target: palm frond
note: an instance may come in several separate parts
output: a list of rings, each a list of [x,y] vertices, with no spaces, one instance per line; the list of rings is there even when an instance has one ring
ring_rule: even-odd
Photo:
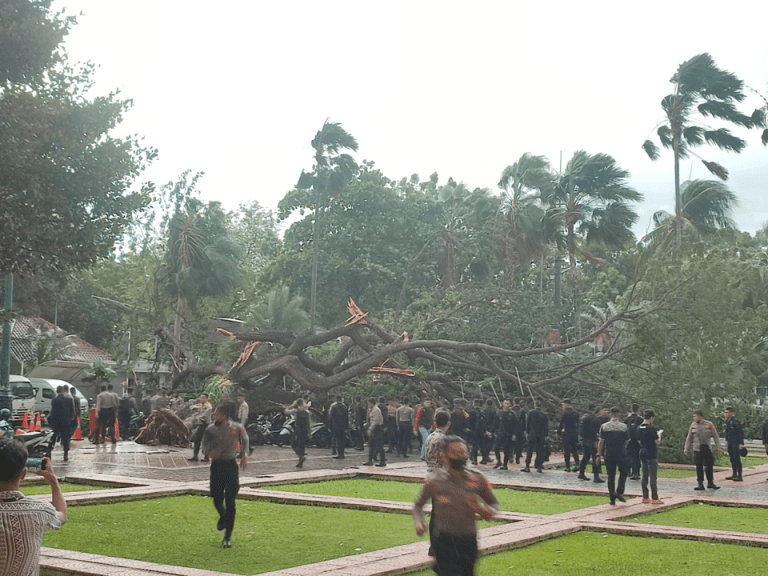
[[[768,129],[767,129],[762,132],[761,139],[763,145],[768,145]]]
[[[724,128],[714,130],[704,131],[704,137],[709,144],[714,144],[723,150],[741,152],[746,146],[746,141],[733,135],[730,131]]]
[[[696,126],[689,126],[684,128],[682,133],[684,138],[687,143],[693,146],[698,146],[704,144],[704,137],[703,139],[704,130],[702,127]]]
[[[718,228],[735,229],[735,224],[731,217],[733,209],[738,203],[736,196],[725,184],[719,181],[697,179],[685,182],[681,186],[682,214],[700,233],[711,232]]]
[[[702,162],[709,171],[719,177],[722,181],[727,181],[729,174],[728,170],[722,166],[714,162],[709,162],[702,159]]]
[[[662,144],[667,149],[671,148],[673,143],[672,134],[671,130],[668,125],[664,124],[658,128],[657,133]]]
[[[707,100],[698,105],[697,110],[705,117],[711,117],[721,119],[749,128],[753,126],[752,118],[738,111],[732,101]]]
[[[660,154],[659,148],[650,140],[646,140],[642,145],[643,150],[644,150],[651,160],[655,161],[659,158]]]

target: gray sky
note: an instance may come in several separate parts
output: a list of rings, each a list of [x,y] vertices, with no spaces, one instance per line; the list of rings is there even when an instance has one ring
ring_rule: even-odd
[[[764,41],[768,8],[758,1],[641,3],[594,2],[438,1],[343,2],[236,0],[218,4],[196,0],[55,0],[54,8],[81,15],[66,44],[72,58],[99,63],[96,88],[101,93],[117,88],[136,103],[119,130],[144,136],[146,143],[159,149],[159,159],[142,178],[163,185],[187,169],[206,172],[200,186],[205,199],[220,199],[228,209],[253,199],[272,209],[312,163],[311,139],[327,117],[342,124],[361,144],[356,159],[373,160],[389,178],[438,173],[442,183],[450,176],[473,187],[495,187],[503,168],[525,152],[547,155],[555,168],[578,150],[609,153],[632,174],[631,183],[645,195],[635,233],[644,234],[656,209],[674,210],[672,152],[652,163],[640,147],[662,118],[660,99],[671,91],[670,78],[680,63],[701,52],[710,52],[718,65],[733,72],[764,95],[768,95],[768,42]],[[741,200],[734,216],[740,229],[753,232],[768,220],[768,203],[762,200],[768,184],[768,149],[760,145],[758,132],[736,131],[750,143],[740,156],[706,146],[696,150],[703,158],[723,164],[732,173],[728,184]],[[696,158],[681,163],[681,179],[713,177]],[[763,102],[754,96],[746,107],[749,113]]]

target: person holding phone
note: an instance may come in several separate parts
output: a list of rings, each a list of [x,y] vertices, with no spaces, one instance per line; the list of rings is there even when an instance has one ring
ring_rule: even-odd
[[[52,471],[49,458],[43,458],[39,469],[34,469],[32,473],[42,477],[51,487],[52,499],[50,503],[26,497],[19,490],[20,482],[26,477],[28,470],[27,466],[28,454],[26,447],[20,442],[12,438],[0,438],[0,539],[0,550],[6,552],[0,559],[0,576],[35,576],[39,574],[39,555],[44,531],[48,529],[57,530],[65,523],[67,506],[55,475]]]

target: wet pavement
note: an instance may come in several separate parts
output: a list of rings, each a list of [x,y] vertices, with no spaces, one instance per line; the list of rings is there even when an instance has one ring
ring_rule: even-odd
[[[523,489],[606,495],[606,504],[551,516],[505,512],[499,518],[509,523],[480,531],[480,548],[484,553],[517,547],[578,530],[586,530],[740,543],[768,547],[768,535],[703,530],[677,529],[616,521],[636,514],[695,502],[768,507],[768,463],[744,469],[744,483],[724,480],[730,469],[718,469],[714,478],[721,490],[694,491],[696,478],[658,479],[662,506],[643,505],[637,497],[623,505],[609,506],[606,485],[578,479],[576,474],[554,469],[564,465],[561,454],[553,454],[543,473],[520,471],[521,464],[504,471],[488,466],[478,467],[494,485]],[[209,474],[207,463],[189,461],[191,449],[120,442],[95,445],[85,440],[73,442],[68,463],[63,463],[61,447],[57,447],[51,458],[58,477],[86,482],[115,483],[114,489],[65,494],[71,504],[95,503],[155,496],[181,491],[206,493]],[[347,449],[345,460],[334,459],[329,449],[309,448],[303,469],[296,468],[297,458],[290,447],[260,446],[255,449],[245,472],[241,473],[241,498],[267,499],[286,502],[347,507],[408,513],[411,504],[360,499],[274,492],[268,488],[270,484],[301,481],[315,481],[363,474],[382,478],[420,480],[425,472],[425,465],[415,457],[402,458],[387,454],[387,467],[366,467],[367,452]],[[219,573],[45,548],[41,556],[41,574],[61,576],[67,574],[102,576],[186,575],[195,576],[223,576]],[[431,561],[426,554],[426,542],[270,573],[274,576],[358,575],[379,576],[424,568]],[[640,482],[627,480],[627,497],[641,496]],[[749,446],[751,455],[762,455],[762,445]]]

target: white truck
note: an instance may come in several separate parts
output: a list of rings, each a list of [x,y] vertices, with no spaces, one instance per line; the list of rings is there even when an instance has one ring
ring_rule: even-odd
[[[35,396],[35,391],[29,379],[24,376],[16,375],[9,375],[9,385],[12,396],[12,413],[11,418],[13,422],[20,424],[23,420],[24,414],[26,414],[28,422],[31,424],[34,418]]]

